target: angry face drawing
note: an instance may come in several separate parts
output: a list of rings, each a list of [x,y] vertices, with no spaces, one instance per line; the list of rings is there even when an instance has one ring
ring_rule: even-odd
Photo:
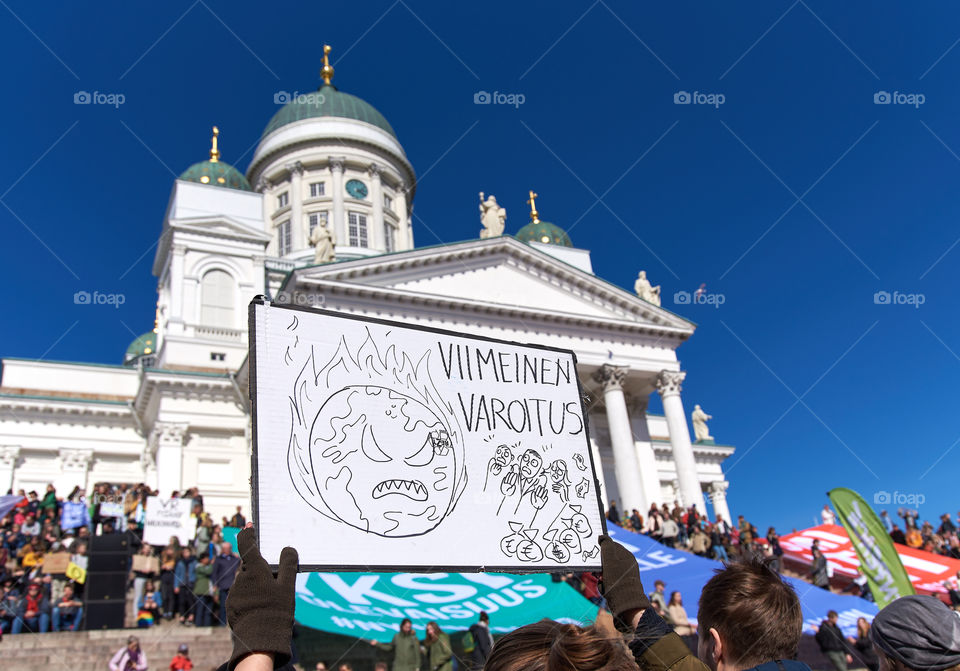
[[[449,508],[453,494],[455,459],[449,433],[442,421],[422,403],[386,388],[374,386],[350,386],[332,395],[324,404],[314,420],[310,435],[310,457],[317,490],[326,505],[338,518],[354,527],[384,536],[410,536],[425,533],[437,525]]]
[[[308,505],[327,517],[369,533],[387,537],[407,537],[425,534],[435,528],[453,509],[466,484],[461,431],[430,379],[428,352],[415,363],[390,344],[382,355],[369,333],[366,341],[355,351],[343,339],[335,354],[323,365],[317,365],[312,346],[297,378],[290,398],[292,423],[287,456],[288,471],[298,493]]]

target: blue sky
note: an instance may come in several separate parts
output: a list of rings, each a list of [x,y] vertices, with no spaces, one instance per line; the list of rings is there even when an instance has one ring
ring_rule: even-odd
[[[700,325],[681,350],[686,410],[698,403],[711,414],[714,437],[739,449],[727,464],[730,508],[762,527],[808,527],[833,486],[849,486],[871,500],[877,491],[922,496],[924,518],[960,508],[954,493],[960,440],[954,404],[960,369],[960,334],[952,276],[957,263],[960,162],[958,10],[943,4],[788,1],[738,3],[530,2],[451,3],[380,0],[365,3],[197,2],[65,4],[53,11],[43,4],[7,0],[0,9],[0,37],[5,103],[0,109],[4,159],[0,164],[1,279],[8,289],[0,355],[118,363],[128,342],[153,324],[156,280],[149,270],[173,178],[208,153],[210,126],[220,125],[222,158],[245,170],[279,92],[316,89],[323,41],[332,44],[337,87],[369,100],[389,118],[419,175],[414,226],[417,245],[457,241],[477,236],[477,192],[494,193],[508,210],[507,233],[526,223],[526,190],[536,189],[541,217],[567,228],[575,245],[591,249],[597,274],[628,289],[641,268],[663,289],[665,305]],[[125,294],[121,307],[73,305],[77,290]],[[120,106],[72,104],[80,90],[124,95]],[[474,105],[477,91],[523,94],[523,105]],[[704,282],[713,305],[675,305],[674,292],[695,290]],[[700,94],[692,104],[675,104],[676,93]],[[877,305],[874,295],[885,290],[895,301]]]

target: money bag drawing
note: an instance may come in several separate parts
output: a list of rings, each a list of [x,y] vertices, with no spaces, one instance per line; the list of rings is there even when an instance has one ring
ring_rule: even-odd
[[[407,537],[425,534],[435,528],[453,509],[466,485],[463,437],[452,408],[439,394],[429,374],[429,350],[415,362],[393,344],[385,344],[382,355],[368,328],[364,342],[353,349],[343,336],[333,356],[326,361],[318,354],[319,347],[297,341],[286,353],[285,362],[292,367],[306,358],[296,378],[291,399],[291,428],[287,454],[288,470],[297,492],[310,506],[327,517],[369,533],[387,537]],[[296,319],[287,330],[296,331]],[[380,339],[387,343],[389,331]]]

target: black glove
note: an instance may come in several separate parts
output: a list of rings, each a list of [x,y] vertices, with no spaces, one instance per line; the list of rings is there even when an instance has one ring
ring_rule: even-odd
[[[620,631],[629,631],[633,629],[632,624],[626,621],[625,615],[639,609],[649,609],[651,605],[641,581],[639,569],[636,559],[628,550],[606,535],[600,535],[600,542],[602,569],[601,590],[607,602],[607,606],[613,615],[615,624]]]
[[[278,577],[274,578],[269,566],[259,552],[253,527],[247,527],[237,534],[237,544],[241,559],[241,565],[228,596],[226,607],[228,623],[231,629],[234,646],[227,670],[232,671],[243,657],[253,652],[273,653],[275,668],[282,666],[290,660],[295,603],[295,585],[298,563],[297,551],[290,547],[284,548],[280,555]]]

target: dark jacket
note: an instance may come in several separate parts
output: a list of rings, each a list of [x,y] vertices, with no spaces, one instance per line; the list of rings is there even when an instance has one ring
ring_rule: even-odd
[[[839,627],[824,619],[817,632],[815,638],[822,652],[841,652],[848,653],[849,649],[846,641]]]
[[[476,668],[481,668],[485,663],[490,654],[492,647],[493,638],[488,626],[484,626],[477,622],[470,626],[469,632],[474,641],[474,650],[470,653],[472,665]]]
[[[229,590],[233,584],[237,570],[240,565],[240,558],[233,554],[227,555],[220,554],[216,557],[213,563],[213,569],[210,579],[215,587],[222,590]]]

